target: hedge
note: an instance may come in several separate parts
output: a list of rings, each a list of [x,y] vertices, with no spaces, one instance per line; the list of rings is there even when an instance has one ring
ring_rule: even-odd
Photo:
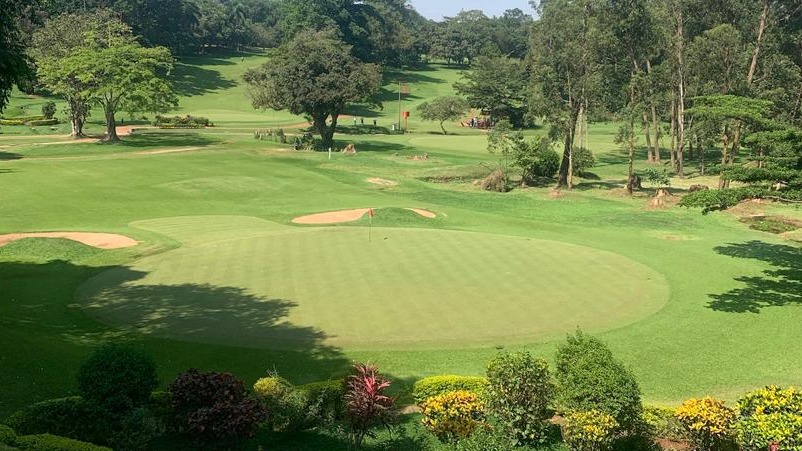
[[[43,115],[31,115],[29,116],[4,117],[3,116],[0,120],[19,121],[23,123],[31,121],[44,120],[48,118]]]
[[[16,434],[13,429],[5,425],[0,424],[0,444],[13,444],[16,438]]]
[[[58,436],[49,434],[43,434],[39,435],[31,435],[18,437],[14,444],[19,450],[44,451],[114,451],[109,448],[96,445],[89,443]]]
[[[59,124],[59,120],[55,118],[50,119],[36,120],[26,122],[25,126],[26,125],[31,126],[50,126]]]
[[[423,378],[414,383],[412,395],[418,405],[430,397],[443,394],[447,392],[461,390],[470,391],[477,394],[482,398],[485,394],[487,388],[489,384],[485,377],[477,376],[441,375]]]

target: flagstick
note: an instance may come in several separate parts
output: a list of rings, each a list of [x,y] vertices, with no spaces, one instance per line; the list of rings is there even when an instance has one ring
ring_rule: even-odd
[[[373,216],[372,211],[369,215],[369,242],[371,241],[372,223],[372,218]]]

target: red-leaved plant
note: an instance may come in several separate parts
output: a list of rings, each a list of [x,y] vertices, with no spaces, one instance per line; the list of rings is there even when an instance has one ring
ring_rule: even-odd
[[[373,426],[380,425],[389,427],[394,416],[393,406],[395,399],[382,393],[390,386],[391,382],[381,376],[374,365],[358,363],[354,365],[352,374],[347,378],[344,399],[346,419],[350,425],[353,443],[356,448],[360,448],[365,437],[371,434],[370,430]]]

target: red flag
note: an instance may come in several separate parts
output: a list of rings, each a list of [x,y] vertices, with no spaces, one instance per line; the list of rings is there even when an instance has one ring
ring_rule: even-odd
[[[375,211],[371,208],[370,207],[368,213],[371,218],[373,218],[375,216],[374,212]]]

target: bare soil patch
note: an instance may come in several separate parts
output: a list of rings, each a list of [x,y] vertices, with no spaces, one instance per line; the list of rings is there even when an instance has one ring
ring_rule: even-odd
[[[298,224],[310,224],[314,225],[323,224],[332,224],[356,221],[369,212],[370,208],[363,208],[359,209],[334,211],[302,216],[294,218],[291,222]]]
[[[374,178],[376,177],[367,179],[368,182],[374,184],[382,186],[397,186],[398,184],[397,182],[380,178]]]
[[[406,210],[411,211],[423,217],[431,219],[436,218],[436,214],[435,213],[428,210],[415,208],[405,208]]]
[[[122,235],[106,233],[80,232],[34,232],[30,233],[17,233],[0,235],[0,247],[17,240],[27,238],[61,238],[75,241],[98,248],[105,249],[116,249],[136,246],[138,241]]]

